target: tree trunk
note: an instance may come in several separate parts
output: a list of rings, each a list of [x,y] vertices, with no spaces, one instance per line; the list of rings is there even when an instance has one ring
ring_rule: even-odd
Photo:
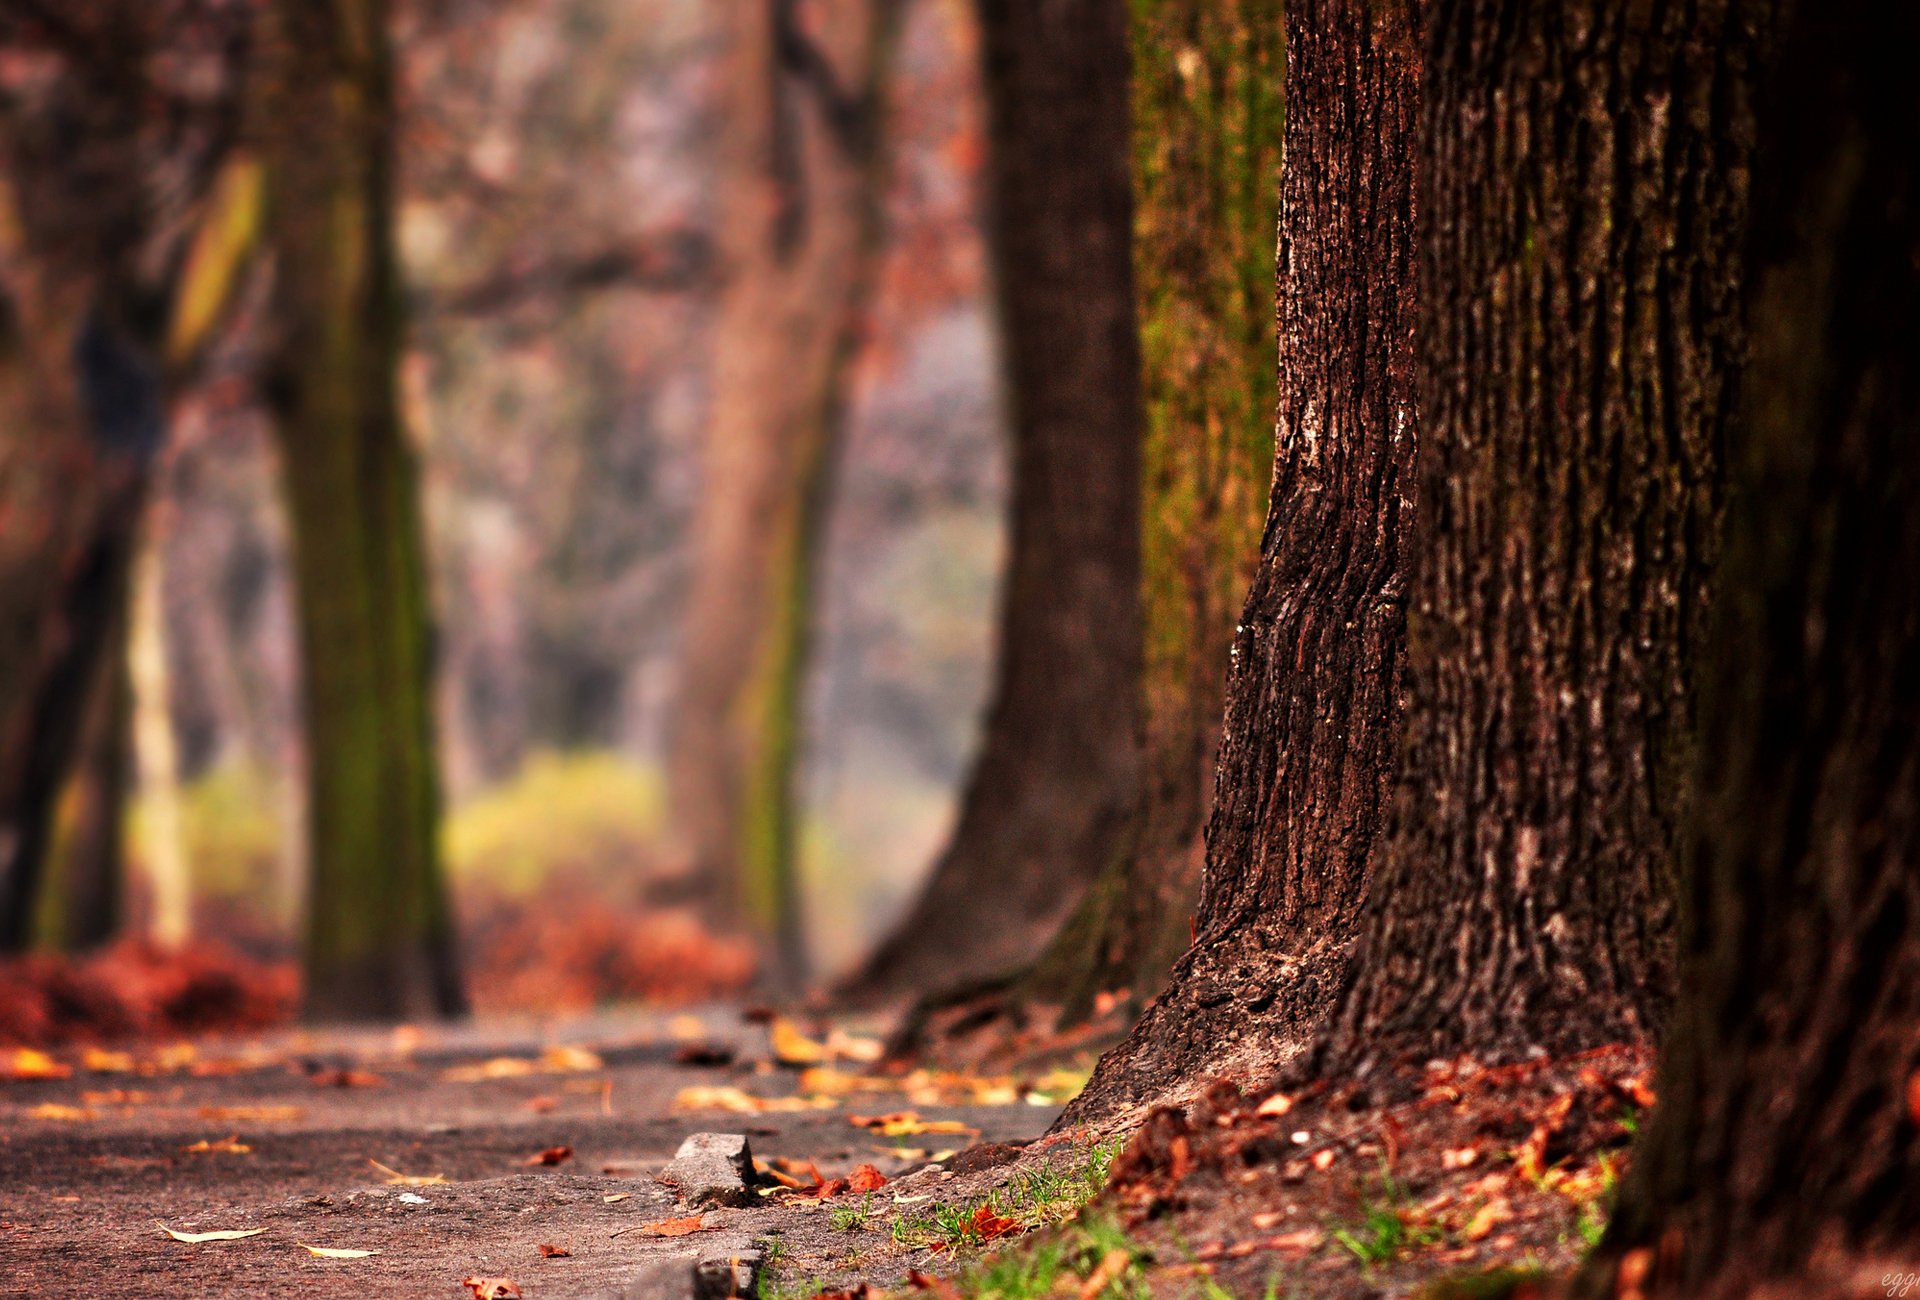
[[[1293,0],[1287,5],[1286,162],[1281,178],[1277,297],[1279,360],[1277,444],[1272,497],[1251,590],[1234,637],[1196,940],[1127,1040],[1104,1058],[1065,1122],[1084,1122],[1226,1073],[1266,1073],[1323,1013],[1355,925],[1384,810],[1401,709],[1404,568],[1412,534],[1412,473],[1418,424],[1413,383],[1415,305],[1413,163],[1419,68],[1414,5]]]
[[[1373,887],[1365,945],[1321,1065],[1356,1072],[1405,1054],[1507,1057],[1641,1038],[1657,1029],[1669,998],[1676,834],[1688,807],[1694,715],[1693,662],[1703,637],[1719,518],[1721,446],[1741,355],[1737,287],[1751,137],[1749,71],[1756,36],[1731,2],[1632,7],[1596,23],[1588,6],[1457,0],[1432,9],[1423,118],[1421,387],[1430,434],[1422,451],[1420,556],[1411,585],[1408,712],[1392,826]]]
[[[770,977],[784,984],[804,975],[806,959],[797,873],[797,769],[803,688],[812,630],[814,574],[849,375],[875,278],[885,195],[882,108],[901,0],[834,0],[806,25],[791,0],[740,0],[730,5],[724,73],[728,136],[722,164],[720,242],[726,277],[718,312],[705,471],[696,527],[695,571],[683,645],[669,761],[677,828],[694,885],[714,896],[720,917],[750,925],[769,946]]]
[[[1117,850],[1136,782],[1136,703],[1141,655],[1139,625],[1141,434],[1139,343],[1133,303],[1125,5],[1118,0],[979,0],[988,124],[987,207],[1013,435],[1013,495],[1010,555],[1001,601],[997,679],[982,744],[961,801],[956,828],[916,903],[847,989],[873,995],[999,972],[1031,959]]]
[[[465,1008],[437,849],[438,796],[430,694],[431,646],[417,470],[400,418],[396,374],[403,329],[391,231],[393,115],[386,7],[380,0],[277,0],[267,33],[267,241],[277,257],[271,314],[277,342],[266,387],[278,430],[289,509],[301,643],[312,856],[306,927],[306,1015],[315,1018],[415,1018],[458,1013]]]
[[[1119,849],[1016,992],[1016,1000],[1058,1006],[1065,1025],[1087,1018],[1102,994],[1122,995],[1136,1007],[1157,992],[1191,939],[1224,698],[1228,650],[1256,560],[1273,459],[1274,365],[1270,303],[1275,272],[1273,217],[1283,121],[1284,34],[1281,0],[1153,0],[1133,6],[1131,29],[1135,270],[1146,406],[1142,499],[1142,780]]]
[[[1735,485],[1704,704],[1698,807],[1690,840],[1683,979],[1658,1079],[1659,1104],[1635,1157],[1608,1234],[1582,1280],[1589,1295],[1898,1295],[1882,1275],[1914,1270],[1920,1230],[1920,617],[1920,373],[1920,84],[1911,76],[1920,12],[1908,7],[1797,5],[1761,106],[1753,258],[1747,270],[1753,359],[1732,459]]]
[[[86,703],[79,748],[69,783],[73,814],[59,837],[58,861],[54,874],[60,883],[55,931],[59,947],[68,951],[83,951],[103,945],[119,935],[125,916],[125,814],[131,778],[130,712],[131,694],[128,667],[130,592],[138,559],[129,558],[112,596],[111,621],[93,666],[94,679],[86,685]]]

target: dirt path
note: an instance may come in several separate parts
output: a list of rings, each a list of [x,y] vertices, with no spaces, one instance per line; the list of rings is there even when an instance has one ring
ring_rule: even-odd
[[[813,1161],[829,1180],[867,1162],[895,1181],[877,1195],[884,1205],[959,1198],[993,1175],[924,1168],[940,1148],[1036,1139],[1058,1112],[1037,1093],[961,1080],[855,1081],[863,1066],[838,1062],[809,1073],[773,1065],[767,1030],[719,1008],[696,1017],[640,1014],[545,1026],[482,1025],[420,1032],[300,1034],[132,1050],[127,1058],[70,1051],[53,1054],[70,1076],[0,1081],[0,1273],[10,1294],[57,1296],[467,1296],[466,1276],[511,1276],[528,1298],[671,1294],[660,1278],[683,1276],[688,1255],[738,1252],[771,1241],[776,1278],[844,1277],[852,1267],[881,1282],[925,1262],[877,1231],[832,1224],[838,1200],[803,1206],[804,1192],[703,1213],[700,1232],[672,1239],[647,1235],[643,1226],[692,1214],[654,1175],[692,1131],[747,1133],[757,1157]],[[828,1109],[716,1109],[797,1095],[846,1093]],[[246,1239],[189,1244],[168,1238],[155,1220],[182,1231],[266,1228]],[[888,1137],[853,1125],[848,1115],[914,1112]],[[313,1257],[300,1244],[380,1252],[350,1261]],[[394,1184],[369,1161],[412,1176],[444,1175],[445,1183]],[[558,1146],[572,1154],[552,1167],[527,1161]],[[187,1149],[233,1137],[247,1151]],[[924,1132],[939,1122],[963,1124],[974,1133]],[[565,1256],[543,1257],[541,1245],[564,1247]]]

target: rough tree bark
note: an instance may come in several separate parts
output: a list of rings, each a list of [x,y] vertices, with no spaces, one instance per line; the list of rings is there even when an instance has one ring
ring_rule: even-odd
[[[1676,836],[1688,806],[1694,715],[1693,664],[1702,642],[1719,519],[1721,449],[1741,354],[1737,278],[1746,217],[1754,31],[1734,0],[1594,9],[1586,4],[1437,0],[1429,14],[1421,162],[1422,392],[1428,434],[1421,455],[1421,542],[1411,588],[1408,712],[1391,828],[1372,888],[1364,949],[1319,1063],[1323,1069],[1360,1072],[1404,1054],[1509,1057],[1640,1038],[1657,1029],[1669,996]]]
[[[1698,807],[1691,836],[1682,987],[1658,1077],[1659,1100],[1606,1237],[1582,1280],[1588,1295],[1893,1295],[1883,1275],[1912,1272],[1920,1229],[1920,623],[1920,371],[1920,83],[1911,76],[1920,12],[1908,7],[1798,4],[1761,103],[1753,257],[1747,274],[1753,357],[1733,453],[1734,492],[1704,699]]]
[[[1013,436],[1013,494],[1010,556],[1001,599],[997,677],[982,744],[962,798],[955,830],[915,905],[843,991],[860,995],[929,987],[1001,971],[1031,959],[1116,850],[1136,781],[1136,710],[1140,657],[1140,371],[1131,264],[1126,5],[1117,0],[979,0],[988,124],[987,208]]]
[[[768,943],[768,975],[782,984],[801,977],[807,965],[797,875],[797,768],[803,687],[812,630],[814,574],[848,379],[876,273],[885,195],[882,108],[902,0],[831,0],[805,26],[795,0],[740,0],[728,6],[723,84],[727,98],[718,244],[724,279],[717,319],[703,493],[695,526],[695,562],[668,754],[674,813],[690,883],[709,897],[719,918],[751,927]]]
[[[1105,1056],[1063,1123],[1093,1121],[1132,1103],[1166,1097],[1220,1074],[1267,1072],[1309,1029],[1329,997],[1355,926],[1386,800],[1401,709],[1404,569],[1412,530],[1412,470],[1419,425],[1413,384],[1415,303],[1413,158],[1419,75],[1416,8],[1412,3],[1357,6],[1332,0],[1289,0],[1286,13],[1286,160],[1280,183],[1277,306],[1279,350],[1277,443],[1271,499],[1255,576],[1233,642],[1196,940],[1124,1043]]]
[[[308,1017],[407,1019],[459,1013],[465,1007],[437,847],[438,797],[430,686],[432,652],[417,469],[400,417],[396,373],[403,327],[392,235],[394,118],[386,7],[382,0],[278,0],[268,11],[262,53],[267,243],[276,257],[271,310],[274,345],[265,385],[277,427],[294,552],[306,743],[311,875],[306,917],[305,1010]]]
[[[1086,1019],[1104,992],[1137,1006],[1158,992],[1173,963],[1190,944],[1224,698],[1229,645],[1256,560],[1273,459],[1274,370],[1271,301],[1275,270],[1273,219],[1283,120],[1284,33],[1281,0],[1151,0],[1131,6],[1135,274],[1143,370],[1141,783],[1115,855],[1013,994],[1013,1002],[1057,1006],[1063,1025]]]

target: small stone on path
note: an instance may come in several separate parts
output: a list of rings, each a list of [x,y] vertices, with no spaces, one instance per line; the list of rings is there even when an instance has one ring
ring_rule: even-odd
[[[725,1205],[749,1205],[754,1201],[747,1184],[752,1175],[752,1160],[746,1137],[742,1134],[696,1133],[684,1139],[673,1160],[658,1174],[659,1180],[677,1187],[690,1206]]]

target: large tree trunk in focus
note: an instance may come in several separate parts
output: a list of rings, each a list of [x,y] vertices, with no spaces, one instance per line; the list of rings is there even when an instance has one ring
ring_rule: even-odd
[[[723,920],[748,925],[768,946],[769,976],[783,984],[803,976],[806,958],[797,873],[797,770],[804,682],[812,633],[814,575],[849,378],[876,272],[885,194],[882,106],[901,0],[831,0],[804,26],[791,0],[736,0],[728,6],[720,244],[725,278],[717,319],[705,470],[696,525],[696,554],[669,751],[673,811],[689,874]]]
[[[1698,805],[1690,844],[1682,992],[1670,1023],[1651,1124],[1635,1154],[1612,1224],[1584,1279],[1587,1294],[1611,1296],[1624,1261],[1647,1296],[1878,1296],[1899,1293],[1885,1279],[1920,1267],[1920,722],[1920,324],[1920,85],[1911,74],[1920,10],[1802,3],[1786,28],[1761,109],[1753,259],[1746,276],[1753,359],[1732,456],[1734,492],[1704,699]]]
[[[916,903],[848,987],[860,995],[927,987],[1000,971],[1031,959],[1115,852],[1133,800],[1139,667],[1141,410],[1139,349],[1133,298],[1127,87],[1127,6],[1119,0],[980,0],[989,140],[986,199],[1013,436],[1013,496],[1010,556],[1001,601],[997,678],[981,747],[964,792],[955,830]]]
[[[1136,275],[1145,401],[1142,542],[1141,785],[1118,851],[1018,989],[1019,999],[1059,1007],[1063,1024],[1087,1018],[1105,993],[1137,1006],[1156,993],[1191,940],[1224,701],[1229,647],[1255,564],[1273,461],[1274,361],[1271,306],[1275,272],[1274,214],[1283,121],[1284,34],[1281,0],[1153,0],[1133,6],[1131,36]]]
[[[276,337],[267,385],[282,458],[295,563],[308,775],[311,877],[306,924],[306,1013],[309,1017],[409,1019],[459,1013],[465,1007],[437,846],[439,806],[430,689],[432,654],[417,468],[400,420],[396,370],[403,332],[392,236],[393,105],[386,7],[380,0],[277,0],[266,32],[267,242],[277,256],[271,318]]]
[[[1416,7],[1289,0],[1286,15],[1286,160],[1281,180],[1278,270],[1279,398],[1273,489],[1258,565],[1234,641],[1195,943],[1126,1041],[1103,1059],[1067,1121],[1077,1123],[1229,1073],[1261,1074],[1306,1034],[1330,1001],[1355,926],[1384,815],[1402,705],[1404,573],[1413,531],[1413,468],[1419,423],[1414,386],[1415,263],[1413,166],[1419,75]]]
[[[1372,890],[1366,944],[1323,1064],[1355,1072],[1402,1055],[1509,1057],[1641,1038],[1658,1028],[1670,995],[1675,853],[1692,781],[1695,655],[1703,640],[1719,520],[1721,450],[1741,355],[1737,286],[1747,207],[1752,33],[1732,2],[1633,8],[1594,26],[1585,6],[1458,0],[1432,8],[1423,106],[1421,387],[1429,435],[1421,451],[1421,546],[1411,591],[1408,712],[1392,829]]]

